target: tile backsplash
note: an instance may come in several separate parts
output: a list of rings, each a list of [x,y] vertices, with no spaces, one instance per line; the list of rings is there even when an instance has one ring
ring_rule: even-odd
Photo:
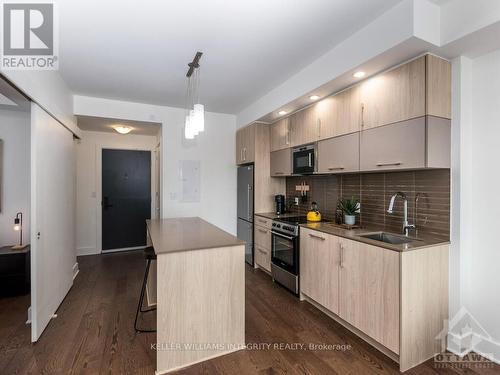
[[[416,223],[418,234],[429,235],[449,240],[450,214],[450,171],[446,169],[431,170],[333,175],[296,176],[286,178],[286,187],[287,205],[290,211],[305,215],[313,201],[317,202],[320,211],[325,219],[334,220],[338,199],[354,197],[361,201],[361,211],[357,220],[363,227],[384,225],[387,230],[397,233],[401,231],[403,212],[403,202],[400,198],[396,199],[393,214],[388,214],[387,210],[391,196],[398,191],[405,193],[408,199],[408,212],[410,224]],[[303,182],[307,183],[310,189],[305,200],[300,199],[300,193],[295,187]],[[299,197],[299,206],[293,205],[294,197]]]

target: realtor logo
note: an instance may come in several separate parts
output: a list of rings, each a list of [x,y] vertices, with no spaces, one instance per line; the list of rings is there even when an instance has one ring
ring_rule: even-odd
[[[58,68],[57,63],[56,49],[57,49],[55,13],[54,4],[49,2],[39,3],[9,2],[3,2],[2,7],[2,29],[3,33],[2,42],[2,62],[1,66],[3,69],[42,70],[53,70]]]

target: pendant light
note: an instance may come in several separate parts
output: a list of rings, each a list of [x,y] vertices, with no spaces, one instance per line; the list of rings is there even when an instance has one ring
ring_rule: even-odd
[[[192,62],[188,64],[189,69],[186,75],[188,79],[186,94],[186,107],[185,126],[184,135],[186,139],[194,139],[200,132],[204,131],[205,124],[204,123],[204,105],[200,103],[199,96],[200,74],[200,68],[199,61],[202,55],[202,52],[197,52]]]

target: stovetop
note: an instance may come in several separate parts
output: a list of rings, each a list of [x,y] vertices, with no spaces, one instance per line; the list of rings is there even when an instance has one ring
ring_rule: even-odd
[[[307,220],[305,216],[291,216],[293,217],[289,217],[277,218],[273,220],[277,221],[294,224],[296,225],[300,224],[307,223]]]

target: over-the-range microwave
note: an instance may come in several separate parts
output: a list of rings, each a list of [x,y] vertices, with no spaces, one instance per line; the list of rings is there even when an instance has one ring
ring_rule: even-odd
[[[293,174],[313,174],[316,170],[316,144],[312,144],[299,147],[292,150],[292,156]]]

